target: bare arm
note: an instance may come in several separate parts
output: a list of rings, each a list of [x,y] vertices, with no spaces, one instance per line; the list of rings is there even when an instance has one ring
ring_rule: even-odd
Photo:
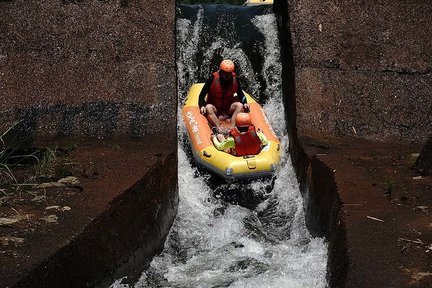
[[[214,77],[215,76],[211,76],[205,83],[199,95],[199,99],[198,103],[200,108],[206,105],[205,98],[205,97],[208,93],[210,89],[210,87],[213,81]]]

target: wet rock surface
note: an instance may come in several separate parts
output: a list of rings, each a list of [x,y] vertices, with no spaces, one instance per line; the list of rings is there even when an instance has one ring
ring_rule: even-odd
[[[162,141],[113,139],[104,141],[67,139],[54,140],[44,143],[63,147],[73,143],[75,148],[68,157],[72,166],[70,170],[74,176],[61,179],[63,187],[53,186],[41,188],[34,185],[1,199],[0,214],[0,239],[2,247],[0,255],[0,267],[2,287],[92,287],[102,284],[107,285],[115,279],[128,275],[133,278],[138,276],[149,262],[153,254],[161,249],[165,237],[174,218],[177,200],[177,169],[175,149]]]

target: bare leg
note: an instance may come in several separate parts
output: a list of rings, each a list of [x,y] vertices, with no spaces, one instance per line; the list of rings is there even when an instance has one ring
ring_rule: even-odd
[[[229,114],[232,114],[231,119],[231,128],[234,128],[235,126],[235,119],[238,113],[243,112],[243,104],[240,102],[235,102],[231,105],[230,109]]]
[[[216,114],[217,113],[217,109],[212,104],[208,104],[205,106],[207,114],[206,115],[208,120],[212,125],[217,127],[219,130],[221,129],[220,122]]]

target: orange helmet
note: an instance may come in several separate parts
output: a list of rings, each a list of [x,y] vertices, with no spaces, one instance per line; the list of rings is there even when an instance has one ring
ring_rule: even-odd
[[[229,73],[234,72],[235,66],[233,62],[233,61],[226,59],[220,63],[219,68],[221,70]]]
[[[236,115],[235,122],[237,127],[248,127],[252,125],[251,120],[251,119],[248,113],[244,113],[242,112]]]

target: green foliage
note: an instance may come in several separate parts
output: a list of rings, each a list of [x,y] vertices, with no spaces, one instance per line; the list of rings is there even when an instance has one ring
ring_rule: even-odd
[[[121,150],[121,148],[119,144],[112,144],[111,143],[110,148],[117,151]]]
[[[71,176],[72,174],[67,165],[68,160],[57,147],[53,148],[45,148],[41,153],[41,159],[38,165],[37,165],[33,176],[45,181],[49,180],[53,180],[55,181],[59,179],[67,176]]]
[[[61,178],[72,175],[71,170],[73,164],[68,157],[68,152],[77,149],[78,145],[73,143],[62,149],[57,147],[51,148],[41,148],[43,149],[29,147],[29,138],[16,128],[19,123],[18,121],[0,135],[0,192],[5,195],[17,192],[21,193],[22,188],[28,186],[33,186],[35,182],[46,181],[56,181]],[[4,204],[4,199],[0,197],[0,206]]]
[[[57,164],[58,161],[56,153],[56,148],[53,149],[47,148],[46,149],[42,154],[41,156],[41,160],[37,166],[35,174],[37,176],[40,178],[50,179],[54,178],[55,172],[55,168]]]
[[[23,162],[36,161],[40,161],[36,155],[37,151],[33,151],[32,153],[22,153],[22,143],[26,140],[16,141],[12,141],[7,144],[4,140],[5,136],[13,130],[20,122],[16,122],[0,135],[0,183],[3,187],[11,184],[10,181],[17,185],[17,180],[15,175],[12,171],[12,167],[20,166]]]
[[[392,179],[386,179],[383,184],[384,185],[385,193],[385,194],[389,195],[393,192],[396,187],[396,184],[394,180]]]
[[[67,145],[66,148],[67,151],[73,151],[77,149],[78,147],[79,146],[75,143],[71,143]]]

